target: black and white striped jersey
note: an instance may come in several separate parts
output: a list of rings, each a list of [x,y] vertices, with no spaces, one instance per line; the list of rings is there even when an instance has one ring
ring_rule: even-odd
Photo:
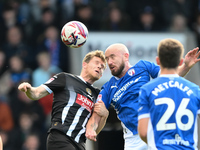
[[[91,115],[93,108],[94,104],[96,101],[99,91],[100,90],[92,86],[84,81],[79,77],[78,76],[66,73],[60,73],[51,78],[47,82],[42,85],[49,93],[53,92],[54,96],[52,110],[51,126],[49,130],[55,129],[61,131],[73,139],[77,142],[85,142],[85,130],[86,124]]]

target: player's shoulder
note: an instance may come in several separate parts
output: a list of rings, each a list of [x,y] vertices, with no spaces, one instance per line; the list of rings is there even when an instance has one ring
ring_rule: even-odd
[[[64,76],[75,77],[78,76],[70,73],[64,72],[59,72],[61,73],[57,73],[56,76]]]
[[[183,77],[180,77],[179,80],[183,81],[181,82],[186,82],[184,83],[191,87],[196,88],[200,89],[199,88],[199,85],[196,84],[188,80]]]
[[[145,67],[145,68],[149,66],[153,66],[151,65],[156,66],[158,65],[153,62],[148,61],[144,60],[140,60],[133,66],[138,68],[139,67]]]
[[[152,89],[156,86],[161,82],[162,82],[162,79],[158,77],[158,78],[153,79],[148,82],[141,87],[141,88],[146,89]]]
[[[109,87],[114,84],[116,84],[117,78],[113,76],[109,79],[110,80],[106,82],[103,86],[104,88]]]

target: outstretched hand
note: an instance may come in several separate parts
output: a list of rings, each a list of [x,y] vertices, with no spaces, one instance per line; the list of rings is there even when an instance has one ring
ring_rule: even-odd
[[[185,56],[184,61],[185,66],[189,67],[187,68],[192,68],[196,63],[200,61],[200,58],[198,58],[200,55],[199,47],[198,47],[194,48],[194,49],[189,51]]]
[[[21,83],[18,87],[18,91],[19,90],[23,92],[27,92],[27,90],[31,88],[31,85],[29,83],[25,82]]]

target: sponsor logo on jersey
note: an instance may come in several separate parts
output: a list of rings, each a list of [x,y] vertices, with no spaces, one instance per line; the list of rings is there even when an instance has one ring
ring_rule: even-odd
[[[86,109],[90,112],[92,111],[94,104],[91,100],[84,96],[80,94],[77,94],[76,103],[80,105]]]
[[[118,88],[116,84],[117,84],[116,82],[114,86],[113,84],[111,87],[111,89],[114,88]]]
[[[91,89],[87,88],[86,89],[87,93],[91,95],[92,95],[92,93]]]
[[[115,88],[119,88],[115,85],[110,87],[112,88],[110,89]]]
[[[141,77],[141,76],[137,78],[136,78],[134,82],[138,82]]]
[[[128,72],[129,75],[132,76],[135,74],[135,70],[134,69],[130,69]]]
[[[114,96],[112,100],[115,102],[116,102],[121,98],[124,93],[134,82],[135,81],[131,81],[129,82],[128,82],[114,94]]]
[[[174,139],[165,139],[162,141],[164,145],[179,145],[183,146],[181,145],[189,146],[189,144],[190,146],[189,141],[186,141],[183,139],[182,138],[179,134],[176,134]]]
[[[51,77],[53,78],[51,78],[46,82],[44,83],[48,84],[55,80],[55,78]]]

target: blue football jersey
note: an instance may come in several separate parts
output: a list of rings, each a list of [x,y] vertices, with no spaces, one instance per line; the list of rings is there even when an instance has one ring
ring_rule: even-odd
[[[149,118],[147,137],[148,144],[151,149],[168,150],[192,150],[197,149],[197,140],[198,136],[197,129],[197,117],[200,112],[200,91],[199,86],[177,75],[161,75],[161,76],[151,81],[145,85],[141,87],[139,99],[139,110],[138,119]]]
[[[111,78],[108,82],[103,85],[100,93],[97,100],[103,100],[103,101],[108,109],[109,108],[111,104],[115,109],[117,113],[118,117],[127,128],[135,134],[137,134],[138,116],[138,110],[139,106],[138,103],[138,99],[140,87],[150,81],[151,78],[155,78],[157,77],[160,70],[160,67],[157,65],[147,61],[141,60],[128,70],[126,74],[122,78],[112,77]]]

